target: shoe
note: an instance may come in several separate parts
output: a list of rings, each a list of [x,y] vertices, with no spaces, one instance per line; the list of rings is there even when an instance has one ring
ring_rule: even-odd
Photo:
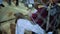
[[[0,4],[0,6],[5,7],[3,4]]]

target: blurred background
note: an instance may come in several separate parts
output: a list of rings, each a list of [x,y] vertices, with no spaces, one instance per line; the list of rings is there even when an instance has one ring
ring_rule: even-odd
[[[28,10],[29,7],[28,8],[26,4],[30,2],[27,2],[27,0],[3,0],[2,4],[3,3],[4,7],[2,7],[0,6],[0,32],[1,34],[15,34],[15,26],[16,26],[15,21],[16,20],[14,14],[19,12],[25,15],[26,15],[26,18],[29,19],[28,14],[29,14],[29,11]],[[40,5],[38,7],[43,7],[42,3],[41,3],[41,0],[34,0],[34,7],[36,7],[37,8],[37,5]],[[32,34],[32,32],[31,31],[24,31],[27,32],[25,34]],[[56,0],[58,3],[59,6],[60,6],[60,0]],[[58,32],[58,34],[60,34],[60,29],[57,29]],[[58,18],[58,21],[60,23],[60,18]],[[32,13],[34,11],[34,8],[33,8]],[[43,1],[46,2],[47,0]],[[32,1],[33,2],[33,1]],[[27,2],[27,3],[26,2]],[[60,16],[59,16],[60,17]]]

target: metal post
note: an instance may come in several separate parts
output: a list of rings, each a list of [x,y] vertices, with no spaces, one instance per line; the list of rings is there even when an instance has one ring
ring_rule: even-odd
[[[16,6],[20,5],[19,4],[19,0],[16,0]]]
[[[11,5],[11,0],[8,0],[8,4]]]
[[[51,4],[50,2],[48,9],[47,7],[48,13],[47,20],[46,31],[48,31],[49,27],[50,15],[50,10]]]

